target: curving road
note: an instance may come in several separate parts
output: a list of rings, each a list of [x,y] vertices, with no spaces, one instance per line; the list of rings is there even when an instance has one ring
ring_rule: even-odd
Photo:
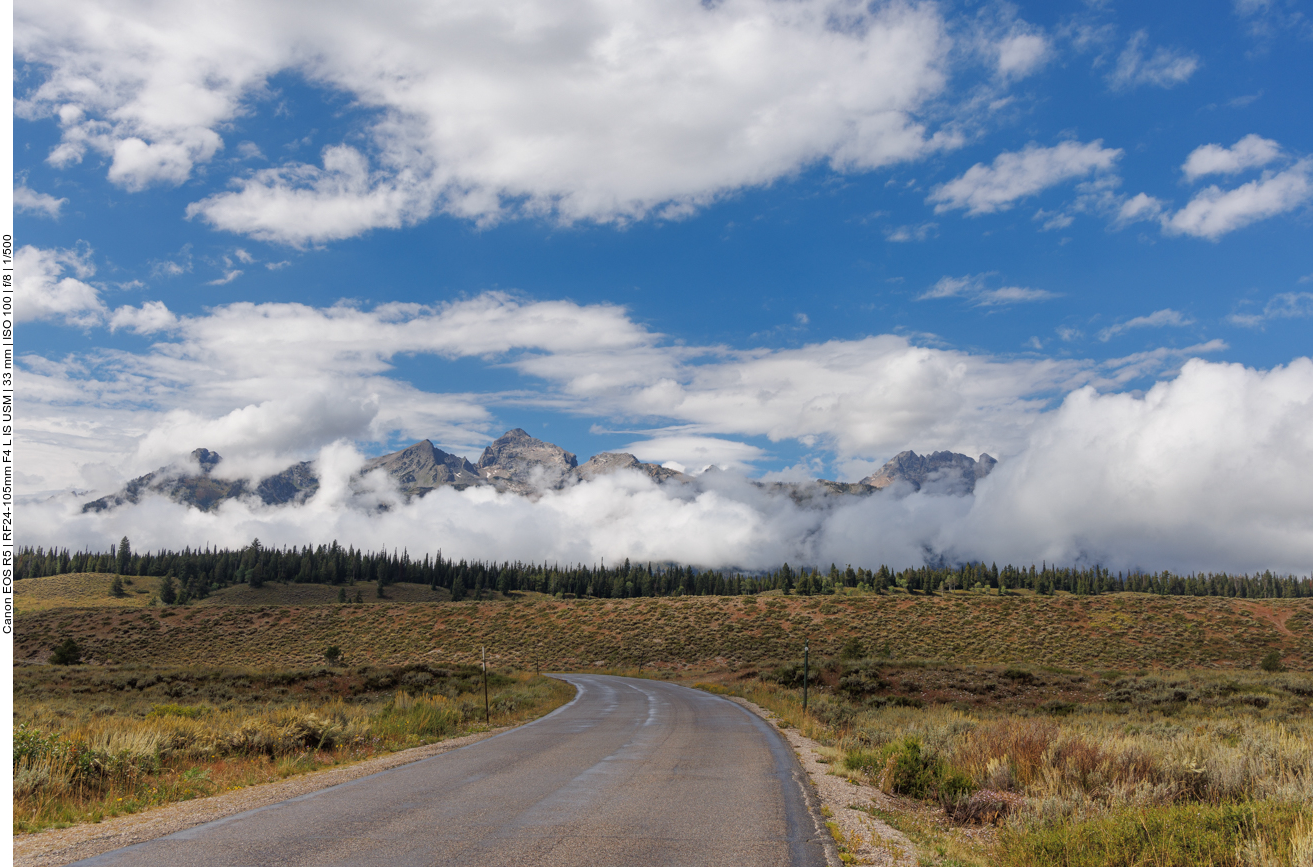
[[[536,722],[455,751],[76,863],[127,867],[384,865],[391,867],[445,865],[579,867],[730,865],[821,867],[827,862],[801,771],[789,746],[770,726],[737,704],[703,692],[656,681],[605,676],[557,675],[578,688],[574,701]]]

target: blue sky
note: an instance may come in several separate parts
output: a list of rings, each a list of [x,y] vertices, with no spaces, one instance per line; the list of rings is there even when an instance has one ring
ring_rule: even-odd
[[[501,431],[518,425],[581,455],[619,448],[696,471],[710,462],[773,478],[860,478],[901,449],[989,452],[1016,466],[1042,466],[1037,449],[1091,448],[1056,435],[1081,394],[1096,402],[1104,443],[1245,413],[1268,420],[1197,445],[1196,461],[1250,447],[1267,463],[1299,465],[1308,439],[1290,438],[1311,412],[1303,368],[1313,330],[1313,17],[1307,4],[1275,0],[1226,3],[907,4],[802,2],[491,4],[482,7],[394,2],[372,8],[265,3],[222,15],[203,4],[16,3],[15,199],[23,294],[26,484],[35,495],[104,490],[205,445],[256,474],[339,443],[372,455],[424,437],[471,457]],[[1106,478],[1142,475],[1153,456],[1095,452],[1077,458],[1107,466]],[[1177,416],[1131,422],[1113,409],[1128,401]],[[1290,542],[1292,563],[1311,551],[1303,536]],[[1157,456],[1183,447],[1164,433]]]

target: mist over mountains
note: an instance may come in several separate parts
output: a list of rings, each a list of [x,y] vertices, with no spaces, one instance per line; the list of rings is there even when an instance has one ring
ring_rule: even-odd
[[[437,448],[427,438],[404,449],[365,461],[357,473],[355,491],[367,503],[369,487],[360,483],[371,474],[383,474],[407,502],[443,487],[461,491],[479,486],[531,498],[618,472],[635,472],[658,484],[675,483],[701,489],[700,478],[665,466],[639,461],[633,454],[610,452],[598,454],[580,466],[575,455],[518,428],[506,432],[485,449],[477,464]],[[221,455],[202,447],[191,453],[197,472],[165,467],[130,481],[122,490],[83,504],[82,512],[100,512],[140,501],[151,492],[202,511],[214,510],[226,501],[249,498],[269,507],[302,503],[321,489],[314,462],[300,462],[255,482],[222,477]],[[906,492],[924,491],[962,496],[973,493],[977,481],[988,475],[997,462],[985,453],[978,459],[942,450],[923,457],[910,450],[901,452],[874,473],[854,484],[821,479],[812,483],[750,482],[775,494],[783,494],[799,504],[830,496],[863,496],[895,486]],[[713,465],[701,475],[719,471]]]

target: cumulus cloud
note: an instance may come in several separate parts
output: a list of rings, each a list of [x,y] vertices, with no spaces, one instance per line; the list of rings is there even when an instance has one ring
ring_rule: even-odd
[[[1229,190],[1212,185],[1198,192],[1182,209],[1162,218],[1164,230],[1170,234],[1183,234],[1215,241],[1224,235],[1258,221],[1291,211],[1307,203],[1313,196],[1313,160],[1305,159],[1280,172],[1265,171],[1260,178]]]
[[[68,200],[64,198],[59,198],[32,190],[25,185],[21,184],[13,187],[13,206],[16,211],[57,219],[63,206]]]
[[[1229,148],[1216,144],[1206,144],[1193,150],[1181,168],[1188,182],[1209,174],[1233,174],[1249,169],[1264,166],[1282,157],[1282,149],[1276,141],[1265,139],[1255,134],[1248,134]]]
[[[1159,310],[1145,316],[1135,317],[1124,322],[1117,323],[1101,330],[1098,336],[1100,341],[1106,342],[1112,338],[1129,330],[1145,328],[1176,327],[1184,327],[1192,324],[1196,321],[1179,311],[1168,308]]]
[[[1123,150],[1102,147],[1102,139],[1085,144],[1070,141],[1051,147],[1043,147],[1033,143],[1018,152],[1006,152],[999,155],[989,167],[979,162],[958,178],[935,187],[926,201],[934,204],[937,213],[964,208],[969,215],[980,215],[1009,209],[1019,200],[1033,196],[1052,186],[1099,172],[1112,171]]]
[[[1146,53],[1148,46],[1148,33],[1142,30],[1133,34],[1108,75],[1108,81],[1113,90],[1127,90],[1146,85],[1164,88],[1172,88],[1187,81],[1202,64],[1195,55],[1161,46],[1154,48],[1152,53]]]
[[[231,189],[195,201],[187,213],[220,229],[294,245],[319,244],[378,228],[410,224],[438,211],[484,222],[511,216],[549,216],[561,220],[627,221],[651,215],[678,217],[739,188],[763,185],[819,162],[841,171],[861,171],[909,160],[962,141],[947,105],[953,26],[934,3],[736,0],[724,3],[587,0],[426,7],[422,15],[406,0],[327,7],[312,17],[296,2],[121,4],[110,10],[92,0],[53,0],[17,9],[14,52],[43,75],[16,103],[22,117],[58,119],[61,139],[47,159],[58,167],[97,153],[110,161],[108,177],[129,190],[183,182],[223,150],[222,134],[234,119],[260,111],[272,77],[291,74],[348,96],[357,111],[350,140],[329,143],[316,162],[288,162],[233,176]],[[1037,69],[1050,54],[1044,33],[1020,20],[987,35],[983,51],[1003,79],[1017,79]],[[247,161],[263,156],[248,143],[237,143],[236,152]],[[927,118],[946,118],[937,130]]]
[[[1158,219],[1166,207],[1166,202],[1142,192],[1121,202],[1116,211],[1113,226],[1120,228],[1135,222]]]
[[[177,327],[179,320],[162,301],[147,301],[141,307],[123,306],[116,309],[108,318],[108,324],[111,331],[126,329],[138,334],[148,334],[171,330]]]
[[[441,490],[406,505],[383,489],[375,495],[393,506],[386,513],[352,506],[346,481],[362,457],[342,443],[327,446],[316,456],[326,484],[302,506],[273,508],[237,501],[205,514],[154,497],[137,506],[83,516],[70,496],[26,505],[23,544],[97,545],[126,534],[141,548],[204,544],[241,546],[254,537],[276,545],[326,542],[427,551],[441,547],[447,556],[593,563],[627,557],[719,567],[766,568],[783,562],[918,565],[931,559],[1100,564],[1114,568],[1306,571],[1313,553],[1313,530],[1304,519],[1313,509],[1308,467],[1313,465],[1313,361],[1302,359],[1267,371],[1194,360],[1144,393],[1106,393],[1090,387],[1073,390],[1056,409],[1040,415],[1013,452],[967,497],[925,493],[829,499],[808,504],[755,487],[731,471],[694,485],[657,485],[636,473],[619,473],[530,500],[485,489]]]
[[[140,546],[324,541],[443,550],[456,556],[578,560],[631,557],[753,568],[788,561],[912,564],[931,557],[1100,562],[1151,567],[1280,568],[1308,561],[1311,531],[1292,516],[1308,514],[1313,446],[1313,364],[1306,359],[1266,372],[1190,359],[1226,347],[1220,340],[1181,349],[1154,349],[1106,362],[1036,358],[1008,359],[922,346],[892,334],[771,351],[675,345],[633,323],[621,308],[487,295],[452,304],[314,308],[292,304],[235,304],[176,318],[160,304],[118,309],[110,324],[169,336],[144,350],[20,358],[20,384],[26,403],[20,438],[35,461],[30,490],[94,486],[102,494],[143,471],[181,461],[197,445],[219,450],[230,473],[255,478],[307,457],[318,460],[325,487],[305,505],[277,510],[238,501],[206,515],[157,499],[99,515],[80,515],[81,495],[25,504],[24,544],[98,544],[126,533]],[[641,458],[678,463],[695,472],[710,463],[730,468],[691,485],[656,486],[638,474],[621,474],[530,501],[485,490],[443,491],[406,505],[381,479],[371,497],[392,506],[385,514],[351,504],[347,479],[363,458],[355,444],[429,437],[446,449],[472,457],[496,433],[491,408],[507,412],[544,404],[587,417],[657,421],[656,433],[627,447]],[[828,452],[837,464],[867,470],[903,448],[988,452],[1004,459],[971,499],[922,493],[800,503],[755,486],[738,473],[768,456],[744,439],[761,436]],[[494,393],[428,392],[388,375],[397,353],[480,360],[521,371],[530,387]],[[1126,383],[1167,375],[1146,392],[1125,392]],[[1143,319],[1162,325],[1176,317],[1160,311]]]
[[[750,470],[754,463],[767,457],[766,452],[756,446],[723,438],[693,435],[681,435],[672,433],[629,444],[621,449],[633,454],[641,460],[672,464],[682,472],[698,472],[711,466],[742,471]]]
[[[109,317],[111,326],[162,336],[148,348],[20,359],[22,387],[29,400],[23,437],[51,442],[42,463],[46,489],[75,485],[90,473],[130,477],[182,458],[198,445],[272,465],[298,459],[336,439],[379,444],[428,438],[449,451],[473,457],[525,408],[545,409],[662,431],[640,447],[645,455],[697,469],[709,463],[747,467],[764,454],[743,439],[793,440],[841,465],[884,458],[907,447],[1011,454],[1055,396],[1089,383],[1106,389],[1176,368],[1190,355],[1215,351],[1225,344],[1146,352],[1107,362],[1040,358],[1008,359],[917,345],[906,337],[884,335],[776,350],[679,345],[634,323],[623,308],[488,295],[444,305],[386,304],[367,309],[346,305],[318,309],[296,304],[233,304],[178,317],[159,304],[120,308]],[[463,358],[521,373],[524,387],[492,392],[428,391],[398,378],[392,366],[397,355],[426,356],[430,367]],[[1026,299],[1029,291],[980,288],[972,303],[991,304]],[[69,427],[70,407],[78,407],[78,425]],[[104,454],[104,441],[118,442],[113,455]]]
[[[1007,77],[1021,77],[1031,73],[1043,65],[1050,53],[1050,44],[1043,34],[1033,30],[1011,33],[996,44],[997,68],[1000,74]]]
[[[84,243],[75,248],[59,250],[38,248],[30,245],[19,248],[15,254],[14,266],[16,277],[16,321],[28,321],[51,320],[78,327],[89,327],[100,323],[108,311],[97,288],[83,281],[95,274],[91,248]]]

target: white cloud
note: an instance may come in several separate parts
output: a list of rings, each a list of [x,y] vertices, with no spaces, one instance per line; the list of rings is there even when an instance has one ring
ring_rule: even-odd
[[[1230,190],[1223,190],[1214,184],[1200,191],[1180,210],[1162,218],[1164,230],[1170,234],[1184,234],[1216,241],[1223,235],[1258,221],[1296,209],[1313,198],[1313,160],[1304,159],[1280,173],[1264,172],[1262,177]]]
[[[22,544],[97,545],[126,534],[139,549],[205,544],[239,547],[255,536],[272,545],[329,543],[432,551],[438,538],[446,556],[591,563],[629,558],[761,569],[787,561],[796,564],[920,565],[928,557],[1020,563],[1047,562],[1150,569],[1306,572],[1313,550],[1313,531],[1305,517],[1313,511],[1313,361],[1300,359],[1268,371],[1193,360],[1175,377],[1139,394],[1076,389],[1053,411],[1041,413],[970,498],[921,493],[826,499],[809,505],[751,486],[732,473],[718,473],[698,485],[657,485],[636,474],[613,474],[532,500],[482,489],[442,490],[406,505],[383,489],[376,496],[392,505],[385,513],[351,506],[346,482],[362,457],[344,444],[330,444],[316,455],[324,486],[302,506],[274,508],[236,501],[208,514],[156,499],[104,513],[80,514],[76,497],[25,504]]]
[[[13,206],[16,211],[57,219],[60,215],[61,208],[69,200],[37,192],[21,184],[13,187]]]
[[[1235,0],[1233,5],[1235,13],[1247,26],[1250,36],[1262,40],[1270,40],[1283,30],[1290,31],[1305,39],[1313,38],[1313,24],[1305,13],[1297,7],[1297,3],[1280,0]]]
[[[1074,222],[1074,218],[1070,215],[1062,212],[1047,211],[1041,208],[1035,214],[1032,218],[1035,221],[1043,223],[1041,227],[1042,231],[1050,231],[1065,228],[1069,226]]]
[[[928,222],[917,225],[906,225],[887,230],[885,234],[886,241],[898,243],[925,241],[937,233],[938,223]]]
[[[979,306],[1000,306],[1018,303],[1041,301],[1057,297],[1055,293],[1037,289],[1023,287],[1009,286],[980,292],[975,296],[974,303]]]
[[[16,104],[22,117],[57,117],[62,139],[48,158],[53,165],[71,164],[91,151],[110,158],[109,178],[129,189],[182,182],[221,151],[223,133],[235,118],[267,110],[262,100],[273,75],[294,75],[348,96],[363,116],[347,141],[329,142],[317,164],[289,163],[235,176],[232,189],[194,202],[188,213],[218,228],[294,245],[318,244],[379,228],[410,224],[438,211],[484,222],[514,216],[621,222],[652,215],[678,218],[733,190],[763,185],[820,162],[842,171],[861,171],[913,159],[963,141],[947,97],[953,28],[935,3],[895,2],[859,6],[833,0],[700,2],[581,0],[417,7],[403,0],[327,7],[308,17],[296,2],[122,4],[111,10],[95,0],[52,0],[20,5],[15,23],[15,54],[45,74]],[[1016,20],[985,46],[999,75],[1012,80],[1037,69],[1049,54],[1043,34]],[[945,126],[933,130],[924,119],[932,102]],[[239,156],[257,160],[259,150],[239,142]]]
[[[1142,192],[1121,202],[1117,210],[1113,225],[1119,228],[1135,222],[1158,219],[1165,207],[1165,203],[1161,200]]]
[[[1190,153],[1182,167],[1186,180],[1191,181],[1209,174],[1233,174],[1249,169],[1266,165],[1282,157],[1282,149],[1276,141],[1265,139],[1255,134],[1251,134],[1242,138],[1229,148],[1216,144],[1202,145]]]
[[[192,246],[189,242],[181,248],[174,259],[156,260],[151,261],[151,273],[158,277],[176,277],[192,271],[193,261],[191,250]]]
[[[715,466],[721,469],[750,470],[754,464],[769,456],[760,448],[749,444],[717,437],[694,435],[681,435],[672,433],[625,445],[621,450],[634,454],[639,460],[664,464],[674,463],[683,467],[682,471],[698,472],[709,466]]]
[[[430,550],[436,537],[451,555],[592,560],[627,556],[713,565],[768,566],[782,561],[914,564],[929,552],[964,558],[1101,562],[1122,567],[1287,568],[1313,554],[1308,469],[1313,463],[1313,362],[1304,359],[1268,372],[1189,359],[1226,348],[1222,342],[1147,351],[1107,362],[990,356],[921,346],[893,334],[779,350],[675,346],[632,322],[621,308],[489,295],[437,307],[404,304],[319,309],[293,304],[235,304],[176,319],[160,304],[118,309],[109,318],[114,327],[170,333],[148,348],[19,359],[19,385],[26,396],[20,439],[39,477],[26,490],[95,485],[102,492],[203,446],[219,450],[233,474],[255,477],[316,454],[327,481],[320,495],[301,507],[276,510],[238,502],[206,515],[157,500],[94,516],[76,512],[86,495],[25,504],[24,544],[98,544],[126,533],[141,547],[205,543],[238,545],[255,536],[272,543],[346,542]],[[470,457],[497,432],[490,406],[513,418],[523,406],[549,406],[587,418],[656,420],[658,433],[628,447],[648,460],[747,467],[767,457],[748,437],[789,440],[830,453],[841,466],[869,468],[904,448],[991,453],[1004,459],[972,499],[923,494],[832,501],[812,508],[752,486],[732,472],[705,477],[702,485],[656,487],[634,474],[611,477],[531,501],[487,491],[443,491],[407,505],[383,489],[374,495],[393,505],[384,515],[348,503],[346,479],[361,457],[347,444],[428,438]],[[529,376],[524,389],[494,393],[428,392],[387,375],[396,354],[476,358]],[[1143,393],[1121,393],[1126,382],[1181,371]]]
[[[140,308],[129,306],[120,306],[109,316],[108,324],[111,331],[122,329],[130,330],[139,334],[148,334],[171,330],[177,327],[179,320],[162,301],[147,301]]]
[[[30,245],[19,248],[15,254],[14,267],[16,278],[16,321],[56,320],[64,324],[84,328],[99,324],[107,313],[97,288],[79,279],[94,276],[95,267],[91,260],[92,250],[83,242],[77,248],[60,250],[38,248]],[[69,272],[74,276],[64,276]]]
[[[1016,286],[991,289],[987,288],[986,283],[991,274],[979,274],[960,277],[945,276],[920,296],[916,300],[927,300],[958,297],[967,299],[977,306],[999,306],[1011,304],[1047,300],[1058,296],[1048,291]]]
[[[969,519],[950,529],[942,544],[983,559],[1014,558],[1024,549],[1028,558],[1144,566],[1167,563],[1179,569],[1286,570],[1306,574],[1313,549],[1313,530],[1304,519],[1313,507],[1308,468],[1313,457],[1313,362],[1304,358],[1268,371],[1195,360],[1187,362],[1177,379],[1157,384],[1141,397],[1079,389],[1036,427],[1023,453],[999,466],[980,486]]]
[[[1010,209],[1018,200],[1032,196],[1049,187],[1095,173],[1111,171],[1122,154],[1122,149],[1102,148],[1102,139],[1085,144],[1069,141],[1053,147],[1042,147],[1032,143],[1021,151],[1001,153],[989,167],[979,162],[958,178],[935,187],[926,201],[935,204],[937,213],[955,209],[966,209],[970,216]]]
[[[240,269],[230,269],[225,272],[223,276],[207,282],[206,285],[224,285],[233,281],[242,275],[244,271]]]
[[[1145,316],[1135,317],[1124,322],[1114,324],[1100,331],[1098,336],[1100,341],[1106,342],[1112,338],[1129,330],[1145,328],[1176,327],[1183,327],[1193,324],[1194,320],[1179,311],[1168,308],[1159,310]]]
[[[1012,33],[997,44],[997,68],[1000,74],[1006,77],[1023,77],[1035,71],[1045,63],[1050,54],[1050,44],[1043,34],[1035,31]]]
[[[1288,292],[1275,295],[1266,302],[1261,312],[1255,313],[1236,313],[1227,318],[1231,322],[1249,327],[1260,327],[1269,321],[1276,319],[1303,318],[1313,317],[1313,293],[1305,292]],[[1305,278],[1299,282],[1308,282]]]
[[[1154,49],[1151,55],[1146,56],[1148,36],[1146,31],[1142,30],[1132,35],[1108,76],[1109,85],[1115,90],[1128,90],[1143,85],[1171,88],[1188,80],[1201,64],[1195,55],[1170,49],[1160,46]]]

